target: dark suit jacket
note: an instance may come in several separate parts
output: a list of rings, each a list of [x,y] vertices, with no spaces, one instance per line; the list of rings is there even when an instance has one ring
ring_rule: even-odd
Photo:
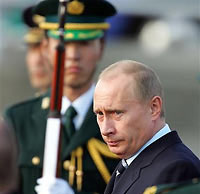
[[[200,176],[200,162],[198,158],[182,143],[176,131],[172,131],[166,135],[156,141],[149,146],[138,155],[138,156],[122,174],[119,181],[114,190],[113,189],[113,184],[115,177],[115,171],[113,174],[110,181],[105,190],[104,194],[141,194],[144,192],[145,188],[154,185],[160,184],[177,182],[191,179],[192,178]]]
[[[37,178],[42,177],[42,170],[44,149],[44,145],[46,126],[47,117],[49,110],[49,106],[43,106],[45,100],[48,100],[49,94],[48,94],[14,105],[7,109],[5,116],[11,123],[15,131],[15,132],[19,146],[19,159],[18,163],[20,170],[20,186],[22,194],[35,194],[34,187],[35,187]],[[82,192],[76,192],[81,194],[88,193],[103,193],[105,189],[106,184],[98,170],[87,148],[87,144],[90,139],[94,138],[102,140],[99,128],[96,121],[96,117],[93,112],[91,104],[82,126],[69,141],[68,137],[63,129],[62,144],[61,158],[62,166],[61,177],[66,180],[68,180],[69,171],[63,168],[65,161],[70,159],[71,152],[75,149],[80,146],[83,148],[83,181]],[[102,158],[110,172],[112,173],[119,160],[109,158],[101,155]],[[76,184],[74,184],[74,189],[76,189]]]

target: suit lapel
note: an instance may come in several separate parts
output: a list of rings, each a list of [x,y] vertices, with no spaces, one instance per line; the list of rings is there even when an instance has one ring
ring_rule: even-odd
[[[126,192],[132,184],[134,184],[137,180],[139,178],[140,170],[143,166],[143,159],[142,157],[138,157],[137,160],[136,160],[124,171],[119,180],[117,185],[116,185],[114,190],[113,190],[112,194],[122,194]]]
[[[105,190],[104,194],[111,194],[113,190],[116,173],[116,170],[115,170],[112,175],[110,180]]]
[[[181,141],[179,137],[178,136],[176,131],[172,131],[166,135],[156,141],[149,146],[138,155],[138,156],[130,165],[124,172],[121,176],[120,180],[119,181],[117,186],[116,184],[115,190],[112,192],[113,185],[111,185],[112,183],[107,186],[109,186],[105,194],[123,194],[139,179],[140,175],[141,168],[146,168],[144,167],[150,166],[153,160],[158,154],[162,152],[168,147],[176,143],[181,143]],[[113,174],[115,175],[115,171]]]

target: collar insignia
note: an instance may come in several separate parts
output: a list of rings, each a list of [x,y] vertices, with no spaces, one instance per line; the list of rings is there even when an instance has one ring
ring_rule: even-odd
[[[50,98],[48,97],[44,97],[42,101],[42,106],[41,104],[42,109],[47,109],[49,107],[50,103]]]

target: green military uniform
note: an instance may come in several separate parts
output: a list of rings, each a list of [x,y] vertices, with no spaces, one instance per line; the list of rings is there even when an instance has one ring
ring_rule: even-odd
[[[150,187],[145,190],[144,194],[196,194],[200,193],[200,180],[199,178],[195,178],[189,181],[177,183],[167,184],[155,186]]]
[[[78,131],[70,140],[65,136],[63,134],[62,140],[63,144],[61,154],[62,170],[61,177],[71,183],[76,191],[80,194],[89,193],[103,193],[105,187],[110,175],[114,169],[118,161],[115,159],[111,160],[111,158],[115,158],[115,156],[111,154],[103,144],[98,126],[96,122],[96,117],[92,111],[92,104],[82,125]],[[19,145],[19,149],[20,153],[19,158],[20,178],[22,193],[27,194],[34,194],[34,188],[36,184],[36,179],[42,176],[42,171],[46,125],[47,116],[49,111],[49,95],[42,95],[42,96],[17,104],[7,109],[6,114],[6,118],[12,123]],[[81,183],[75,183],[78,181],[76,172],[70,171],[70,164],[74,159],[81,162],[83,166],[81,170],[83,171],[83,177]],[[83,155],[79,157],[78,153],[80,149],[83,151]],[[72,176],[75,176],[74,180],[69,176],[70,172]],[[72,159],[72,152],[76,155]],[[80,193],[76,190],[80,189]]]
[[[63,132],[62,139],[61,160],[62,164],[61,169],[61,177],[66,180],[73,188],[75,192],[80,194],[103,193],[106,185],[108,183],[111,174],[119,160],[109,151],[107,146],[103,142],[98,125],[97,126],[96,117],[93,112],[92,103],[81,126],[71,139]],[[19,146],[20,187],[23,194],[33,194],[35,193],[34,189],[37,179],[42,176],[42,172],[46,123],[49,110],[50,93],[45,94],[10,107],[5,111],[5,116],[12,124],[16,134]],[[115,8],[109,3],[103,0],[73,0],[68,3],[66,8],[67,12],[67,23],[65,24],[64,41],[77,41],[97,39],[103,37],[104,31],[109,28],[109,24],[103,21],[106,17],[114,15],[116,12]],[[46,0],[40,2],[35,8],[35,14],[34,21],[38,22],[41,28],[46,30],[49,37],[58,38],[58,24],[57,20],[58,4],[58,0]]]

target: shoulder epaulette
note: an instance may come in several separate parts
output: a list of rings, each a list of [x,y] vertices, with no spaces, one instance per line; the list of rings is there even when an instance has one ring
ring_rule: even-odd
[[[17,104],[11,105],[7,108],[9,109],[13,109],[14,107],[14,109],[19,107],[28,105],[34,103],[40,99],[41,98],[42,98],[40,95],[39,97],[35,97],[25,100],[21,102],[15,103]]]
[[[89,152],[96,166],[103,178],[107,185],[108,181],[109,182],[111,175],[102,158],[101,155],[112,158],[118,159],[118,156],[112,153],[107,146],[107,145],[98,139],[94,138],[93,138],[89,140],[87,145],[88,149]]]

